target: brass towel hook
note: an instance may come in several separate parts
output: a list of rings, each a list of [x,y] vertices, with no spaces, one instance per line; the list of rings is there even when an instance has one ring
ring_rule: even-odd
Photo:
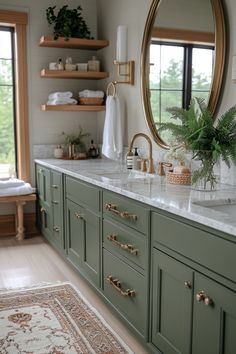
[[[116,93],[116,82],[110,82],[107,87],[106,94],[108,96],[110,95],[109,92],[110,89],[112,89],[112,97],[115,97]]]

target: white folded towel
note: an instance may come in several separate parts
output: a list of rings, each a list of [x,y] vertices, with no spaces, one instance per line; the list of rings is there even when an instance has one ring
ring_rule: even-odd
[[[68,91],[66,92],[59,92],[51,93],[48,98],[50,100],[61,98],[71,98],[73,96],[72,92]]]
[[[120,100],[117,95],[115,97],[111,96],[108,96],[106,102],[106,113],[104,126],[103,137],[102,154],[109,158],[113,160],[120,160],[122,156],[123,147],[124,115],[123,106]]]
[[[79,97],[90,98],[103,98],[104,96],[104,92],[102,91],[97,90],[97,91],[88,90],[84,90],[79,92]]]
[[[35,189],[31,187],[32,186],[28,183],[23,183],[25,184],[18,187],[14,187],[2,188],[0,191],[0,196],[14,196],[30,194],[35,192]]]
[[[48,101],[47,104],[48,105],[75,105],[79,102],[78,101],[72,98],[67,98],[69,99],[63,98],[59,98],[57,99],[53,99]]]
[[[10,178],[12,179],[2,180],[0,180],[0,189],[11,188],[15,187],[19,187],[25,184],[26,183],[22,180],[14,178]]]

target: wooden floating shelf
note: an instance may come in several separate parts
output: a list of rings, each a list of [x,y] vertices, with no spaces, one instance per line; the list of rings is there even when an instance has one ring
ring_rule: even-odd
[[[59,37],[58,39],[54,40],[53,36],[42,36],[40,39],[39,46],[46,47],[62,48],[81,49],[94,50],[98,50],[106,47],[109,45],[109,41],[107,40],[85,39],[81,38],[70,38],[66,41],[64,37]]]
[[[105,105],[43,105],[41,106],[43,111],[61,111],[80,112],[96,112],[105,111]]]
[[[75,79],[103,79],[109,77],[109,73],[107,72],[80,71],[57,70],[56,70],[41,69],[41,77],[44,78],[56,78]]]

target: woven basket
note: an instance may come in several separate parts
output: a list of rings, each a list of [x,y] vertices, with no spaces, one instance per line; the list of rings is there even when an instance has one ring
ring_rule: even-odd
[[[183,174],[185,173],[181,173],[167,172],[166,175],[166,182],[171,184],[186,185],[190,185],[191,183],[191,174],[189,173]]]
[[[95,97],[88,98],[82,97],[84,98],[79,98],[79,104],[84,105],[102,105],[103,101],[103,98],[99,98]]]

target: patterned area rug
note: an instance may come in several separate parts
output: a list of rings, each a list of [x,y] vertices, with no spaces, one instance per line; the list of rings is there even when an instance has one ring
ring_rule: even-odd
[[[88,354],[99,353],[108,354],[133,353],[114,332],[97,312],[78,292],[70,283],[59,284],[16,291],[14,290],[8,292],[0,293],[0,354]]]

